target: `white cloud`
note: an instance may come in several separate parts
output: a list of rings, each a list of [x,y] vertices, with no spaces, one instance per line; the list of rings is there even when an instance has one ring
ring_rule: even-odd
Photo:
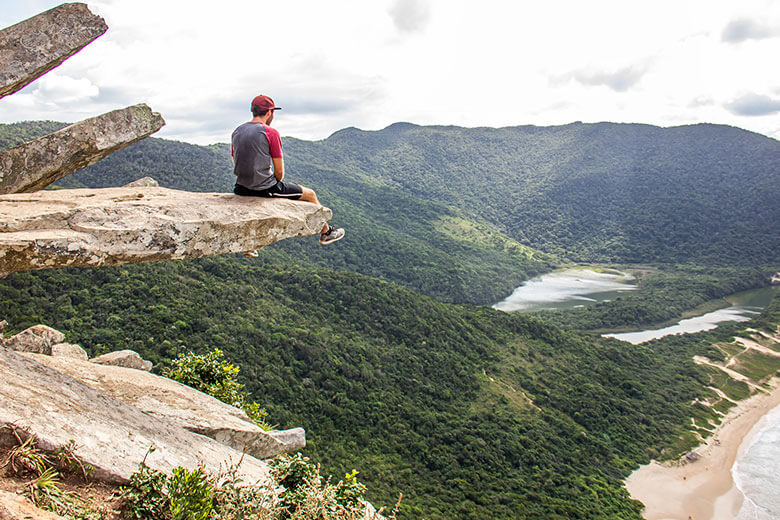
[[[773,27],[765,23],[750,19],[740,18],[742,19],[732,20],[724,29],[721,37],[722,41],[732,43],[739,43],[748,40],[758,40],[780,36],[780,27]]]
[[[430,5],[427,0],[395,0],[388,11],[395,25],[400,31],[411,33],[423,31],[428,24],[431,14]]]
[[[75,78],[55,73],[50,73],[41,79],[36,86],[35,95],[41,99],[56,105],[62,105],[87,102],[99,95],[99,88],[95,85],[87,78]]]
[[[752,93],[748,93],[726,104],[726,108],[735,115],[746,116],[761,116],[780,113],[780,98],[776,99],[770,98],[769,96]]]
[[[575,80],[583,85],[596,86],[605,86],[617,92],[624,92],[638,83],[646,71],[646,67],[639,65],[634,65],[607,71],[603,70],[585,69],[573,72],[567,76]]]

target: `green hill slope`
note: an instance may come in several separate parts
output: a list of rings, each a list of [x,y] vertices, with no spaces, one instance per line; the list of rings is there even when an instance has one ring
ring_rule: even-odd
[[[345,171],[359,171],[365,179],[389,188],[469,210],[473,218],[485,219],[520,243],[579,261],[624,262],[660,262],[759,263],[774,259],[780,249],[780,236],[771,228],[780,218],[780,142],[730,126],[700,125],[666,128],[635,124],[573,124],[564,126],[491,128],[423,127],[398,123],[376,133],[347,128],[318,143],[293,142],[290,155],[300,157],[303,164],[344,165]]]
[[[130,348],[159,363],[189,348],[202,352],[217,347],[239,365],[249,391],[282,426],[305,426],[310,442],[306,452],[336,476],[357,467],[374,503],[389,505],[403,491],[405,519],[639,518],[637,504],[629,500],[620,483],[632,467],[674,444],[690,422],[691,402],[708,394],[709,374],[690,359],[705,348],[679,339],[646,346],[632,346],[564,331],[533,320],[479,307],[446,305],[391,284],[358,275],[267,263],[261,266],[241,258],[223,258],[83,270],[74,269],[15,274],[0,282],[0,311],[15,329],[42,322],[67,332],[67,341],[80,343],[94,354],[107,349]]]
[[[351,235],[334,247],[321,248],[312,240],[290,240],[266,249],[257,261],[234,256],[113,268],[17,273],[0,282],[0,315],[15,331],[40,322],[56,327],[92,352],[130,348],[159,363],[182,351],[220,348],[239,365],[247,387],[282,426],[304,426],[309,432],[309,454],[335,476],[357,467],[374,503],[388,506],[403,491],[405,519],[639,518],[639,505],[628,499],[620,481],[632,467],[652,456],[677,454],[690,443],[691,402],[711,396],[712,373],[690,361],[694,354],[718,356],[702,338],[670,338],[639,347],[563,330],[535,319],[466,305],[449,305],[391,283],[338,269],[348,269],[389,280],[446,301],[490,302],[536,270],[545,269],[555,260],[528,245],[571,258],[760,264],[776,261],[777,142],[736,129],[706,125],[668,129],[634,125],[570,125],[555,128],[461,129],[397,124],[377,133],[348,129],[319,142],[284,140],[290,177],[316,188]],[[61,181],[62,186],[116,186],[149,174],[168,187],[228,191],[233,181],[225,145],[202,147],[149,138]],[[58,127],[55,123],[0,125],[0,147]],[[599,327],[615,312],[598,310],[577,319]],[[729,336],[729,327],[703,337]]]

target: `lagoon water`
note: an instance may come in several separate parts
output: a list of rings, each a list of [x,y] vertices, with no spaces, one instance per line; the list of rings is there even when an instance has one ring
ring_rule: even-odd
[[[722,323],[748,321],[762,312],[760,308],[733,306],[688,319],[682,320],[675,325],[660,329],[623,333],[607,334],[603,336],[619,339],[633,344],[637,344],[670,335],[700,332],[713,329]]]
[[[615,271],[607,272],[597,272],[589,269],[575,268],[550,273],[528,280],[516,289],[509,297],[493,306],[493,308],[509,312],[514,311],[528,312],[547,309],[557,309],[577,307],[596,302],[612,300],[622,292],[636,289],[635,280],[632,275]]]
[[[780,459],[780,406],[768,414],[757,427],[760,431],[754,438],[753,443],[745,450],[744,454],[736,463],[732,471],[735,483],[745,497],[741,510],[737,516],[737,520],[770,520],[780,518]]]
[[[692,318],[683,320],[674,325],[660,329],[612,334],[605,334],[604,336],[619,339],[633,344],[637,344],[670,335],[685,333],[694,333],[713,329],[723,323],[748,321],[761,313],[771,300],[776,288],[762,288],[743,292],[732,295],[729,299],[735,305]]]

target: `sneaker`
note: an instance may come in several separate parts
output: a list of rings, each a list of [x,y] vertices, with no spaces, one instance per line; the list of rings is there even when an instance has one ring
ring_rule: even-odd
[[[345,233],[344,228],[334,228],[330,225],[327,232],[321,234],[319,242],[322,245],[330,244],[339,240],[344,237]]]
[[[243,253],[244,256],[250,258],[255,258],[259,256],[259,254],[257,250],[251,250]]]

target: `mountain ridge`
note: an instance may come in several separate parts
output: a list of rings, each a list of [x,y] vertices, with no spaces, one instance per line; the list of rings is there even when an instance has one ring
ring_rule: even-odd
[[[263,254],[381,277],[449,302],[493,303],[506,296],[525,279],[565,262],[678,264],[690,261],[711,265],[752,265],[772,263],[780,249],[780,238],[770,223],[780,221],[779,199],[780,143],[766,136],[724,125],[702,124],[665,128],[633,123],[574,123],[552,127],[518,126],[499,128],[424,127],[408,123],[397,123],[377,132],[346,128],[321,141],[283,140],[289,179],[314,188],[323,202],[334,210],[334,223],[349,229],[349,237],[337,248],[319,248],[291,242],[268,248]],[[62,187],[107,186],[149,175],[167,187],[197,191],[231,191],[233,180],[228,144],[200,146],[151,138],[65,180]],[[537,262],[509,255],[499,246],[477,246],[445,236],[427,223],[442,220],[467,220],[469,226],[543,252]],[[34,124],[0,125],[0,147],[9,142],[8,134],[35,133]]]

